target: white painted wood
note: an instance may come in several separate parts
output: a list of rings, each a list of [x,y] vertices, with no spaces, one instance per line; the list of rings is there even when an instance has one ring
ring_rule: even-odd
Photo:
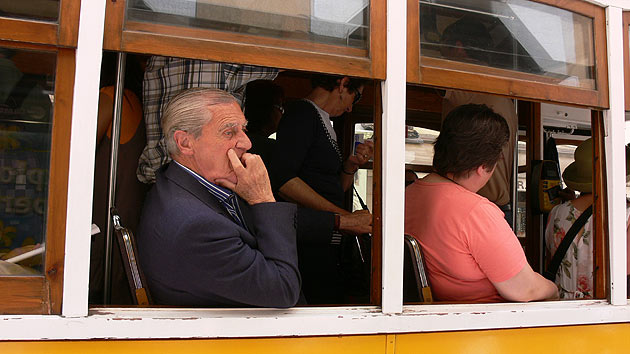
[[[69,171],[68,200],[66,226],[66,242],[64,266],[64,281],[62,313],[66,317],[86,316],[88,309],[88,284],[89,280],[91,223],[96,131],[98,110],[100,71],[106,0],[81,0],[81,6],[77,48],[76,53],[76,68],[73,103]]]
[[[525,304],[502,304],[468,305],[463,304],[406,306],[402,314],[383,314],[377,307],[349,308],[307,308],[280,310],[274,309],[228,309],[220,310],[186,309],[107,309],[91,312],[89,317],[67,318],[59,316],[0,316],[0,340],[29,340],[48,339],[53,340],[112,339],[203,338],[217,338],[371,334],[378,333],[398,333],[532,327],[627,322],[630,317],[630,306],[612,306],[602,300],[591,301],[545,302]]]
[[[403,238],[404,230],[404,181],[405,151],[406,79],[406,22],[407,14],[405,1],[387,1],[387,80],[382,84],[383,100],[383,114],[382,125],[383,131],[382,144],[383,150],[382,179],[382,231],[383,235],[382,268],[382,313],[398,313],[402,311]]]
[[[627,10],[630,10],[630,0],[586,0],[586,2],[592,3],[600,6],[603,7],[611,6]]]
[[[304,308],[283,310],[255,309],[206,310],[202,309],[103,309],[87,314],[88,259],[92,196],[93,171],[94,155],[98,92],[98,77],[101,49],[102,28],[105,1],[82,0],[73,116],[64,285],[63,316],[0,316],[0,340],[79,339],[205,338],[326,335],[443,331],[629,322],[630,308],[621,298],[621,271],[625,266],[625,230],[619,230],[625,217],[619,209],[620,197],[624,195],[625,187],[621,169],[623,156],[623,87],[619,90],[617,77],[623,77],[618,58],[610,60],[621,48],[610,44],[619,43],[620,7],[630,9],[630,0],[602,0],[598,2],[619,7],[607,9],[610,25],[609,52],[609,71],[611,86],[611,110],[606,113],[610,135],[606,138],[607,162],[610,169],[609,180],[612,274],[614,284],[612,306],[605,301],[544,302],[527,304],[431,305],[402,307],[402,260],[404,204],[404,145],[406,28],[403,20],[407,16],[403,1],[388,1],[388,58],[387,81],[382,85],[384,110],[383,125],[383,308]]]
[[[625,138],[624,85],[623,38],[622,9],[609,6],[606,10],[607,22],[607,37],[610,109],[604,112],[604,119],[607,126],[607,135],[605,139],[608,197],[608,219],[610,243],[610,260],[611,304],[616,305],[626,305],[626,252],[626,231],[625,194],[626,190],[625,183],[625,149],[624,142]]]

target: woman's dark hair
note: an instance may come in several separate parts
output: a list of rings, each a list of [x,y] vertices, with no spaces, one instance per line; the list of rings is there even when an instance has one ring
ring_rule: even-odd
[[[457,178],[482,165],[489,171],[495,166],[501,155],[502,150],[509,139],[509,128],[504,118],[485,105],[469,104],[457,107],[448,114],[443,123],[442,128],[434,146],[433,166],[441,176],[451,172]]]
[[[332,91],[339,83],[345,76],[334,75],[318,74],[314,74],[311,78],[311,85],[313,89],[319,87],[323,88],[327,91]],[[366,86],[367,80],[357,78],[349,77],[349,83],[345,86],[351,89],[357,90],[361,87]]]
[[[256,80],[247,84],[245,94],[245,108],[244,113],[248,121],[247,130],[251,132],[259,132],[268,124],[274,109],[274,105],[278,105],[282,106],[282,102],[284,98],[283,88],[269,80]]]

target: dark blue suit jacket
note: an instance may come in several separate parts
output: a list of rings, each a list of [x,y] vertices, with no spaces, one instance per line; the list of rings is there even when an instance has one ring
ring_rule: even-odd
[[[288,203],[263,203],[251,206],[239,199],[241,210],[249,231],[237,224],[214,196],[192,176],[174,162],[163,168],[158,174],[156,183],[145,200],[137,238],[140,262],[155,302],[159,304],[186,306],[228,307],[243,306],[288,307],[295,305],[300,295],[300,280],[296,247],[296,206]]]

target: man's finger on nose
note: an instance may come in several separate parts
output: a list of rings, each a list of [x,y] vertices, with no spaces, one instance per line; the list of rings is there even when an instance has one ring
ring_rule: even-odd
[[[241,162],[238,157],[236,153],[233,149],[229,149],[227,153],[228,158],[232,166],[232,169],[236,171],[239,168],[244,168],[243,164]]]
[[[258,155],[249,153],[244,153],[241,158],[242,163],[243,162],[246,167],[253,162],[257,160]]]

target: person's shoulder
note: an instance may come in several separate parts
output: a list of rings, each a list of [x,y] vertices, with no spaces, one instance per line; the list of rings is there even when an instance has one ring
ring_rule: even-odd
[[[296,100],[286,103],[285,106],[285,110],[287,113],[298,112],[312,112],[316,111],[316,109],[313,105],[312,103],[305,99],[298,99],[300,100]]]
[[[556,213],[563,210],[568,210],[572,208],[575,209],[571,201],[566,201],[562,203],[557,205],[552,208],[551,213]]]
[[[488,225],[505,222],[503,211],[494,203],[490,201],[486,198],[475,193],[472,192],[465,197],[461,198],[461,201],[459,205],[469,210],[468,217],[477,220],[474,224],[484,223],[488,223]]]
[[[207,201],[205,202],[200,197],[195,195],[193,190],[187,189],[181,181],[168,178],[159,173],[155,184],[148,194],[145,203],[144,208],[147,212],[145,217],[173,227],[178,228],[175,224],[188,223],[195,220],[204,221],[212,221],[219,213],[212,203]]]
[[[319,121],[319,118],[317,110],[312,103],[306,100],[297,100],[285,104],[285,112],[280,122],[280,126],[286,125],[292,122],[294,125],[298,122],[302,127],[309,122],[314,124]]]

